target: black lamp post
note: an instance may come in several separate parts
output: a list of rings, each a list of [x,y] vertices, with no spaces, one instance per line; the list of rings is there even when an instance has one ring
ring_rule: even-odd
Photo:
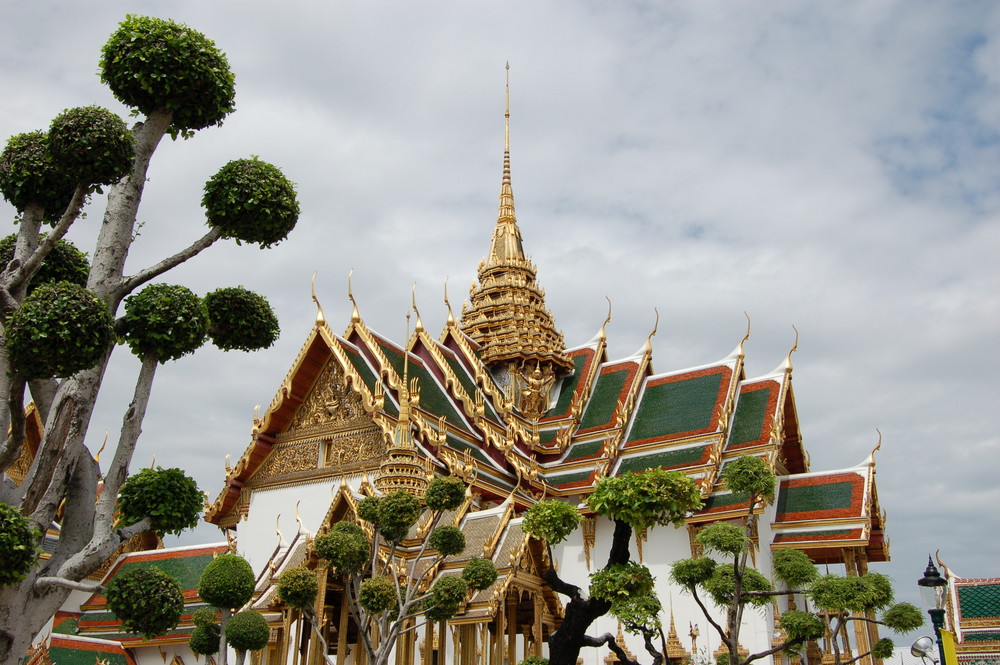
[[[946,595],[947,591],[947,580],[942,577],[929,555],[927,567],[922,578],[917,581],[923,602],[930,616],[938,646],[940,661],[941,665],[946,665],[944,650],[940,632],[944,627]]]

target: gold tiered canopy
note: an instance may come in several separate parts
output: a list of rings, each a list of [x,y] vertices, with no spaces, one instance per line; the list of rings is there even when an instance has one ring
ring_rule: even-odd
[[[571,371],[574,365],[564,353],[565,345],[562,334],[556,330],[552,314],[545,306],[544,291],[536,282],[536,266],[525,257],[520,230],[517,225],[511,182],[509,135],[509,84],[505,114],[505,145],[498,219],[493,234],[489,254],[478,266],[478,284],[472,284],[469,301],[463,308],[460,329],[481,347],[480,356],[484,364],[493,371],[501,384],[514,383],[515,394],[528,390],[527,400],[521,399],[522,409],[537,414],[544,412],[546,405],[537,404],[539,398],[548,395],[541,387],[547,386],[559,375]]]

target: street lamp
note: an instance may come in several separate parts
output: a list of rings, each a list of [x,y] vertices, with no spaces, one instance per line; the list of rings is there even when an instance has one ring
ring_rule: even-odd
[[[947,585],[947,580],[942,577],[929,555],[927,567],[922,578],[917,581],[923,603],[927,610],[933,625],[938,646],[940,661],[941,665],[946,665],[944,650],[940,631],[944,628],[945,608]]]

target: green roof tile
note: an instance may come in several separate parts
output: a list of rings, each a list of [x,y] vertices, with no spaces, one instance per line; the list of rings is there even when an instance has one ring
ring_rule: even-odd
[[[562,386],[560,394],[556,404],[548,413],[554,415],[564,414],[568,409],[574,393],[582,377],[585,366],[588,359],[592,354],[582,353],[571,357],[574,364],[574,369],[573,374],[566,378]]]
[[[52,646],[48,651],[50,658],[55,665],[95,665],[95,659],[110,665],[128,665],[128,660],[123,652],[96,651],[91,649],[75,649]]]
[[[466,429],[467,425],[454,406],[450,397],[443,392],[434,376],[419,363],[410,361],[406,370],[410,379],[417,378],[420,391],[420,407],[436,416],[444,416],[448,422],[462,429]],[[399,377],[404,376],[403,357],[394,347],[380,343],[381,348]]]
[[[622,460],[618,467],[616,475],[628,472],[640,471],[652,468],[673,468],[695,464],[705,459],[708,446],[699,446],[675,450],[668,450],[642,456],[629,457]]]
[[[626,380],[633,371],[629,368],[619,370],[601,374],[597,380],[587,405],[580,424],[581,431],[594,427],[608,425],[611,421],[621,395]]]
[[[1000,584],[982,584],[974,586],[958,586],[958,597],[962,619],[996,617],[1000,616]]]
[[[740,393],[733,419],[733,423],[727,448],[736,447],[745,444],[759,441],[765,435],[764,430],[768,403],[771,392],[770,386]]]
[[[722,372],[714,372],[709,374],[678,380],[650,382],[643,393],[627,441],[640,441],[708,429],[711,425],[719,395],[722,379]]]
[[[779,494],[777,502],[777,515],[792,513],[840,510],[851,508],[855,484],[850,482],[834,482],[836,483],[795,486],[783,485]]]
[[[568,454],[563,461],[569,461],[592,455],[602,450],[604,440],[595,440],[573,445],[570,449]]]

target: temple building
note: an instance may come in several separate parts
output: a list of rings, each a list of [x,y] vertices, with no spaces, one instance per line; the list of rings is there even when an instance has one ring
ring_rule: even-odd
[[[747,377],[744,362],[749,331],[734,331],[732,351],[697,366],[654,370],[652,332],[633,355],[609,358],[606,321],[594,321],[594,338],[567,346],[546,303],[537,268],[527,257],[515,212],[511,174],[508,102],[498,214],[490,234],[489,219],[482,220],[486,256],[458,317],[446,299],[447,321],[437,336],[426,329],[416,304],[409,338],[397,342],[369,328],[351,292],[352,314],[339,334],[320,309],[270,406],[254,416],[249,444],[205,514],[259,575],[253,607],[264,613],[271,626],[270,644],[255,657],[255,665],[364,665],[366,660],[341,581],[329,573],[313,549],[314,538],[340,520],[353,520],[360,499],[399,488],[419,493],[434,475],[458,476],[468,488],[464,505],[446,517],[466,534],[466,552],[448,559],[437,574],[454,574],[473,556],[490,558],[500,573],[492,587],[469,595],[455,618],[402,634],[395,647],[395,665],[513,665],[529,655],[547,655],[547,640],[560,623],[566,602],[540,578],[549,552],[522,530],[523,512],[543,498],[560,498],[583,512],[583,526],[552,552],[562,578],[582,585],[607,557],[613,523],[587,512],[584,500],[602,477],[657,468],[681,471],[697,482],[705,503],[681,528],[660,527],[635,535],[631,555],[651,568],[667,615],[669,663],[714,663],[721,643],[690,596],[669,583],[669,564],[696,552],[695,534],[709,522],[743,519],[747,505],[719,483],[720,470],[730,460],[746,454],[764,458],[780,478],[776,501],[762,508],[753,556],[756,568],[768,572],[773,550],[799,548],[816,561],[855,576],[890,555],[876,489],[874,453],[858,465],[831,471],[812,471],[794,403],[792,350],[767,375]],[[195,663],[183,640],[190,631],[189,612],[175,634],[156,641],[127,641],[94,595],[57,635],[61,646],[71,633],[92,651],[120,643],[122,654],[111,662]],[[319,577],[318,628],[281,602],[274,587],[281,572],[303,565]],[[741,635],[741,648],[754,653],[771,648],[778,614],[789,605],[785,599],[761,612],[747,612]],[[163,559],[189,577],[222,545],[161,551]],[[612,617],[601,617],[590,634],[618,633],[631,652],[648,662],[639,639],[625,635]],[[878,638],[873,627],[860,627],[840,652],[865,652]],[[787,663],[826,663],[833,645],[821,642]],[[607,649],[583,649],[581,662],[591,665],[609,662]],[[139,562],[150,553],[124,554],[106,575]],[[427,535],[418,527],[404,543],[420,543]],[[190,591],[186,595],[192,611],[201,601]]]
[[[958,576],[938,559],[947,579],[946,629],[953,632],[958,665],[1000,665],[1000,577],[986,578],[968,578]]]

